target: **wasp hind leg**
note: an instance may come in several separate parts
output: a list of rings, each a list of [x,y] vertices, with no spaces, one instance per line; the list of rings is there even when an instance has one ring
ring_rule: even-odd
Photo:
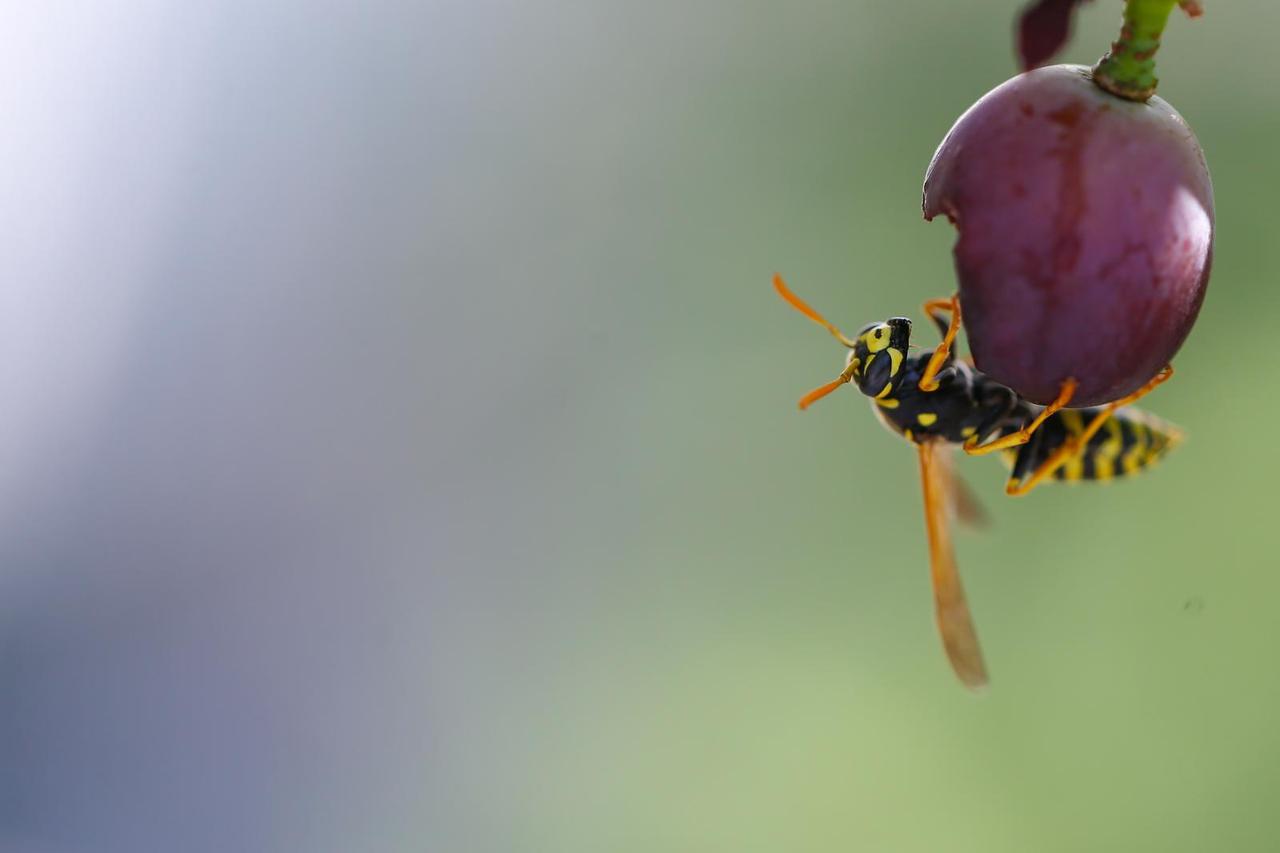
[[[1069,378],[1062,383],[1058,397],[1042,410],[1030,423],[1018,430],[985,444],[978,444],[979,437],[975,436],[963,445],[964,451],[971,455],[981,455],[996,451],[1025,445],[1046,420],[1068,405],[1074,395],[1078,385],[1075,379]]]
[[[1042,433],[1037,433],[1029,442],[1018,449],[1013,468],[1005,488],[1006,494],[1010,496],[1021,496],[1028,493],[1065,463],[1070,456],[1079,451],[1069,440],[1036,466],[1035,461],[1040,454]]]
[[[1025,469],[1035,454],[1032,446],[1028,445],[1020,453],[1012,475],[1006,485],[1006,495],[1021,496],[1028,493],[1060,467],[1083,452],[1091,440],[1114,413],[1118,409],[1134,402],[1149,393],[1173,375],[1172,365],[1167,365],[1149,381],[1136,391],[1109,404],[1096,414],[1085,428],[1079,434],[1070,437],[1027,476]],[[1027,462],[1022,462],[1025,455]]]
[[[958,334],[961,324],[960,298],[956,295],[949,298],[930,299],[923,304],[924,311],[938,326],[943,335],[943,340],[935,349],[918,384],[919,390],[926,392],[936,391],[939,386],[937,374],[952,361],[951,348]],[[949,323],[943,319],[940,312],[950,312]]]

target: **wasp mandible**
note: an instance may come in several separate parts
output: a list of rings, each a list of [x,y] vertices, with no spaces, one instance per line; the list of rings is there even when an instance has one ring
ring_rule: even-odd
[[[1065,377],[1059,397],[1047,406],[1036,406],[955,356],[951,349],[962,322],[958,297],[929,300],[923,307],[943,338],[934,351],[909,355],[912,323],[904,316],[866,325],[851,339],[790,291],[781,276],[774,276],[774,289],[794,308],[824,328],[849,349],[844,368],[835,380],[809,392],[798,401],[801,410],[846,384],[852,384],[871,399],[872,409],[885,426],[916,446],[920,465],[937,621],[946,653],[959,679],[972,689],[984,686],[989,679],[957,569],[950,536],[950,517],[973,517],[976,504],[952,472],[948,450],[953,445],[974,456],[999,451],[1011,469],[1005,493],[1016,496],[1026,494],[1046,479],[1103,481],[1131,475],[1151,466],[1180,441],[1183,434],[1174,426],[1129,405],[1173,375],[1169,365],[1136,392],[1102,407],[1067,408],[1076,383]]]

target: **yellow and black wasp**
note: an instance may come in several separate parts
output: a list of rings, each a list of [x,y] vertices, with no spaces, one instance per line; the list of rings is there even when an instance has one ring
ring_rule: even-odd
[[[1005,493],[1022,496],[1048,478],[1066,481],[1108,480],[1136,473],[1155,463],[1182,438],[1179,429],[1128,405],[1173,375],[1169,366],[1135,393],[1102,407],[1074,409],[1066,407],[1076,383],[1066,379],[1059,399],[1041,408],[952,355],[951,348],[961,324],[959,298],[930,300],[923,306],[944,339],[932,353],[909,354],[912,321],[901,316],[865,326],[851,339],[792,293],[779,275],[774,277],[775,290],[793,307],[824,328],[849,349],[844,369],[835,380],[811,391],[799,401],[801,410],[845,384],[852,384],[871,399],[873,411],[888,428],[916,446],[920,464],[938,626],[952,666],[962,682],[973,689],[987,684],[987,673],[954,558],[949,523],[952,515],[971,518],[980,511],[952,470],[946,448],[954,444],[973,456],[1000,451],[1012,470]]]

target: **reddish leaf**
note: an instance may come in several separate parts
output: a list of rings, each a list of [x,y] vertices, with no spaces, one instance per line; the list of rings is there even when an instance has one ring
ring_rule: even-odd
[[[1023,11],[1018,24],[1017,40],[1019,57],[1023,70],[1028,70],[1043,64],[1053,57],[1066,43],[1070,34],[1074,9],[1085,0],[1037,0]]]

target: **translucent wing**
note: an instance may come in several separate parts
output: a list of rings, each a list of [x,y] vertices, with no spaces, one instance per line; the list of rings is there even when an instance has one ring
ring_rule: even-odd
[[[950,536],[950,504],[953,492],[949,468],[939,455],[948,452],[936,443],[928,442],[917,445],[921,470],[926,524],[928,535],[937,622],[946,652],[959,679],[969,688],[980,688],[987,684],[988,679],[979,644],[957,569]]]
[[[949,487],[950,517],[959,521],[962,525],[975,530],[982,530],[990,527],[990,516],[981,501],[955,469],[954,456],[948,449],[939,447],[934,458],[944,470],[940,477]]]
[[[990,517],[985,507],[962,477],[957,474],[952,478],[952,505],[956,518],[965,526],[974,530],[982,530],[991,526]]]

